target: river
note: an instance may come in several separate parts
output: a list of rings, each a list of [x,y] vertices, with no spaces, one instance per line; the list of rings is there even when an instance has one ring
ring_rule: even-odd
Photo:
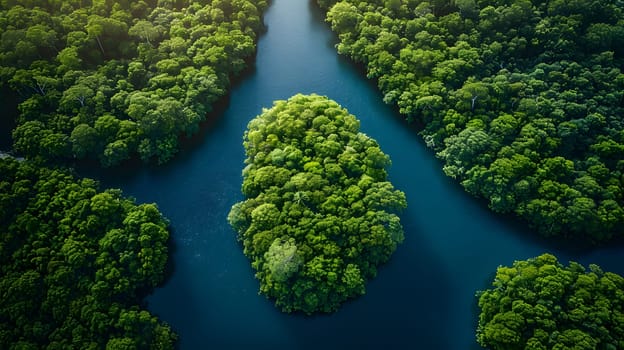
[[[482,202],[470,197],[455,182],[444,176],[440,163],[413,130],[408,128],[393,108],[385,105],[379,92],[352,63],[336,54],[334,47],[336,40],[318,9],[308,0],[274,0],[265,17],[268,31],[260,37],[255,67],[234,85],[227,104],[212,123],[167,165],[84,172],[96,175],[106,187],[118,187],[141,202],[157,202],[161,210],[171,221],[174,249],[172,253],[174,271],[167,283],[148,297],[149,309],[171,325],[180,336],[180,349],[267,349],[273,347],[292,349],[384,348],[441,349],[478,349],[474,335],[477,319],[476,290],[487,288],[497,267],[548,252],[556,254],[561,261],[575,260],[585,264],[598,263],[604,270],[624,274],[621,245],[591,250],[560,248],[554,243],[539,238],[520,222],[492,214]],[[250,265],[226,220],[230,205],[242,199],[240,189],[244,152],[241,142],[247,123],[275,100],[286,99],[299,92],[325,95],[335,100],[361,120],[362,131],[375,138],[393,161],[389,176],[394,185],[406,193],[409,207],[401,215],[406,238],[388,264],[379,269],[378,277],[368,283],[366,295],[345,304],[337,313],[311,317],[283,314],[260,294]]]

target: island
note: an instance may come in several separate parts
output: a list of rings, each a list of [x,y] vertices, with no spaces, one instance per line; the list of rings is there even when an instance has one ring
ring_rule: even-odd
[[[334,101],[322,96],[297,94],[286,101],[276,101],[273,106],[249,122],[243,143],[247,156],[243,173],[242,191],[246,199],[233,205],[228,217],[231,226],[235,229],[260,283],[260,292],[270,298],[285,312],[300,311],[306,314],[335,311],[344,301],[365,293],[365,282],[376,275],[378,266],[387,261],[404,238],[403,229],[396,213],[407,206],[405,195],[388,182],[385,168],[390,165],[390,158],[381,151],[377,142],[359,131],[359,121]]]

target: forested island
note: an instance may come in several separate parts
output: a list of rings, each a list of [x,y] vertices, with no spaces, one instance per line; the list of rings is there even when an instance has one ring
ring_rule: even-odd
[[[176,337],[170,328],[141,307],[141,298],[163,280],[167,261],[168,223],[154,204],[137,205],[130,199],[124,198],[119,190],[99,190],[95,181],[88,179],[77,179],[64,170],[41,167],[28,162],[6,158],[0,160],[0,250],[0,345],[7,349],[172,349]]]
[[[480,311],[477,339],[482,346],[495,350],[532,349],[577,349],[590,350],[597,349],[612,350],[624,348],[624,278],[613,273],[605,272],[597,265],[589,265],[590,271],[586,271],[583,266],[571,261],[567,267],[558,262],[556,258],[548,253],[535,258],[516,262],[510,267],[500,266],[496,273],[492,288],[478,293]]]
[[[377,0],[318,0],[319,4],[327,11],[327,20],[339,37],[338,52],[364,65],[369,78],[376,79],[387,103],[397,105],[404,117],[422,124],[424,140],[444,162],[444,173],[458,180],[469,193],[486,198],[491,209],[500,213],[516,213],[545,236],[557,236],[599,242],[624,233],[624,73],[624,10],[620,1],[541,1],[463,0],[459,1]]]
[[[89,158],[97,159],[104,166],[113,166],[126,159],[139,157],[144,161],[166,162],[176,153],[179,137],[195,133],[214,102],[225,95],[230,85],[230,76],[240,74],[255,53],[257,35],[263,28],[261,16],[267,5],[266,0],[166,1],[110,1],[98,0],[84,4],[80,1],[2,1],[0,12],[0,92],[18,94],[20,100],[17,126],[13,133],[14,151],[21,155],[55,161]]]
[[[298,94],[285,101],[276,101],[273,107],[264,111],[250,122],[244,136],[247,165],[243,171],[242,191],[247,199],[232,206],[228,219],[243,244],[244,252],[250,259],[260,282],[260,292],[275,300],[276,305],[286,312],[301,311],[307,314],[334,311],[346,300],[365,293],[365,281],[375,276],[379,265],[387,261],[403,238],[403,230],[397,212],[406,207],[405,195],[386,180],[386,167],[390,165],[390,158],[381,151],[377,142],[359,131],[359,121],[334,101],[322,96]]]

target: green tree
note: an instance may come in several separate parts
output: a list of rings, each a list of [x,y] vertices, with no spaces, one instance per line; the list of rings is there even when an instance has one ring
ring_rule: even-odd
[[[303,262],[303,258],[300,253],[297,252],[297,247],[294,239],[290,239],[285,242],[278,238],[270,246],[265,254],[265,258],[268,269],[271,273],[269,278],[277,282],[284,282],[295,273],[299,270]]]

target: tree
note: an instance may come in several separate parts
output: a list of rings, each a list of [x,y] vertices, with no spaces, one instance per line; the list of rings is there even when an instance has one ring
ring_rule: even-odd
[[[479,10],[475,1],[476,0],[455,0],[454,3],[457,8],[458,8],[461,15],[468,18],[473,18],[477,16],[479,12]]]
[[[347,2],[340,2],[334,5],[327,15],[327,21],[331,23],[332,29],[340,34],[354,30],[358,22],[358,11],[355,6],[351,5]]]
[[[74,155],[78,158],[83,158],[89,155],[89,154],[96,153],[99,143],[98,138],[99,134],[95,129],[86,124],[80,124],[75,127],[70,136],[70,140],[72,144],[72,148]]]
[[[128,33],[129,35],[146,41],[146,43],[152,46],[158,41],[164,28],[160,28],[154,25],[153,23],[146,20],[139,20],[129,29]]]
[[[303,257],[297,251],[296,241],[292,238],[286,241],[283,241],[278,237],[270,246],[265,254],[265,258],[268,269],[271,273],[269,278],[274,281],[279,282],[284,282],[296,272],[297,272],[303,263]]]
[[[462,176],[466,172],[466,168],[470,163],[474,161],[477,156],[490,148],[491,144],[490,138],[486,132],[480,129],[474,128],[466,128],[457,135],[453,135],[445,140],[447,147],[437,155],[445,160],[447,164],[443,167],[446,174],[452,177]]]

